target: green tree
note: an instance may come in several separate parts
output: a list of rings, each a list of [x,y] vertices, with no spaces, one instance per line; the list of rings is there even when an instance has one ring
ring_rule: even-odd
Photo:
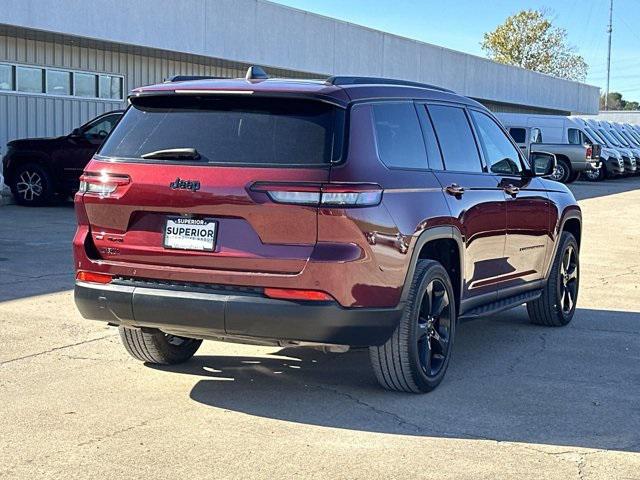
[[[608,110],[639,110],[640,106],[639,102],[635,101],[628,101],[623,99],[623,95],[617,92],[610,92],[608,98]],[[603,93],[600,98],[600,110],[604,110],[605,100],[605,96]]]
[[[501,63],[519,66],[527,69],[568,79],[582,81],[586,79],[588,66],[583,57],[576,53],[575,48],[567,43],[567,30],[553,25],[543,10],[529,10],[522,11],[509,17],[492,32],[485,33],[481,45],[489,58]]]

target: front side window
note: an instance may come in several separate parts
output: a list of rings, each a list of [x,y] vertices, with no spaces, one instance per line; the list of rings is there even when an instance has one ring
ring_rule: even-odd
[[[143,155],[154,152],[178,149],[193,149],[197,154],[197,163],[285,166],[323,166],[339,158],[342,143],[344,110],[328,104],[314,101],[292,99],[285,101],[275,98],[168,95],[137,98],[121,119],[98,153],[103,156],[121,158],[141,159]],[[170,153],[153,158],[153,162],[171,161]]]
[[[372,106],[376,138],[376,143],[380,159],[388,168],[408,168],[423,169],[427,168],[427,162],[424,141],[417,114],[413,103],[388,103],[376,104]]]
[[[96,75],[91,74],[79,73],[74,73],[74,83],[75,95],[81,97],[86,97],[93,98],[97,97],[97,92]]]
[[[481,146],[483,150],[485,158],[491,172],[499,174],[519,174],[522,170],[518,151],[493,119],[484,113],[471,109],[471,113],[476,125]]]
[[[525,144],[526,142],[526,129],[522,128],[509,128],[509,133],[515,142],[519,144]]]
[[[568,142],[569,144],[580,145],[583,143],[581,137],[580,133],[582,133],[577,129],[573,128],[569,128],[567,134],[568,132]]]
[[[33,93],[43,93],[43,70],[39,68],[24,67],[18,66],[16,70],[17,90],[22,92]]]
[[[13,66],[9,65],[0,64],[0,90],[13,90],[14,86],[13,85]]]
[[[483,172],[479,154],[468,119],[463,108],[443,105],[429,105],[428,109],[441,149],[446,170],[465,172]]]
[[[92,139],[98,139],[105,138],[111,131],[117,122],[121,115],[109,115],[98,120],[92,124],[91,123],[84,132],[85,136]]]
[[[53,70],[48,70],[46,74],[47,93],[51,94],[60,95],[71,95],[71,73],[69,72]]]

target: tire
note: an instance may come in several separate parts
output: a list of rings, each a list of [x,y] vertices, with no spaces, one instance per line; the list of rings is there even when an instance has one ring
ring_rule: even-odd
[[[583,178],[588,181],[593,182],[599,182],[604,180],[606,175],[606,170],[603,164],[599,169],[595,170],[590,170],[583,172]]]
[[[12,175],[12,180],[10,183],[10,188],[15,200],[19,205],[28,206],[39,206],[48,204],[51,202],[54,193],[53,182],[49,173],[46,169],[39,165],[34,163],[28,163],[18,167]]]
[[[537,299],[527,303],[528,314],[531,322],[538,325],[558,327],[567,325],[572,319],[575,313],[579,287],[579,252],[577,242],[574,236],[568,232],[562,232],[560,242],[551,270],[550,274],[541,296]]]
[[[136,359],[147,363],[163,365],[169,365],[182,363],[190,359],[198,349],[202,342],[202,340],[166,334],[156,329],[143,329],[124,327],[120,326],[119,331],[122,342],[129,354]]]
[[[553,180],[563,183],[567,183],[570,176],[572,172],[571,168],[569,164],[566,160],[562,159],[558,159],[556,167],[553,174],[549,177]]]
[[[391,337],[382,346],[373,346],[369,348],[370,358],[375,375],[381,386],[387,390],[417,393],[426,393],[437,387],[443,379],[450,361],[456,328],[456,311],[455,298],[449,276],[441,264],[432,260],[419,260],[411,283],[407,302],[400,321]]]
[[[571,172],[566,182],[568,184],[575,182],[579,177],[580,176],[580,172],[571,171]]]

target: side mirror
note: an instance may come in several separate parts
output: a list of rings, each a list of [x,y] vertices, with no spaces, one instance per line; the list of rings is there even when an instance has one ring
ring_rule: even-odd
[[[553,154],[546,152],[530,152],[529,161],[533,176],[537,176],[542,177],[551,175],[555,171],[557,163],[556,156]]]
[[[85,136],[80,128],[75,128],[75,130],[74,128],[70,134],[70,137],[76,138]]]

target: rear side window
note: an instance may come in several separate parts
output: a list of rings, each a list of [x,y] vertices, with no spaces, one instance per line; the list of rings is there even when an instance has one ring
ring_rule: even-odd
[[[292,99],[258,98],[228,98],[173,95],[142,98],[137,98],[99,151],[101,156],[139,159],[146,153],[172,149],[195,149],[200,156],[199,162],[222,164],[308,166],[325,165],[338,158],[341,149],[343,110],[321,102]],[[168,160],[153,160],[159,162]]]
[[[515,142],[520,144],[524,144],[526,141],[526,130],[523,128],[509,128],[509,133]]]
[[[428,108],[441,149],[446,170],[465,172],[483,172],[479,154],[467,116],[463,108],[438,105],[429,105]]]
[[[372,106],[378,154],[382,162],[389,168],[427,169],[427,162],[424,141],[417,114],[413,103],[381,103]]]

